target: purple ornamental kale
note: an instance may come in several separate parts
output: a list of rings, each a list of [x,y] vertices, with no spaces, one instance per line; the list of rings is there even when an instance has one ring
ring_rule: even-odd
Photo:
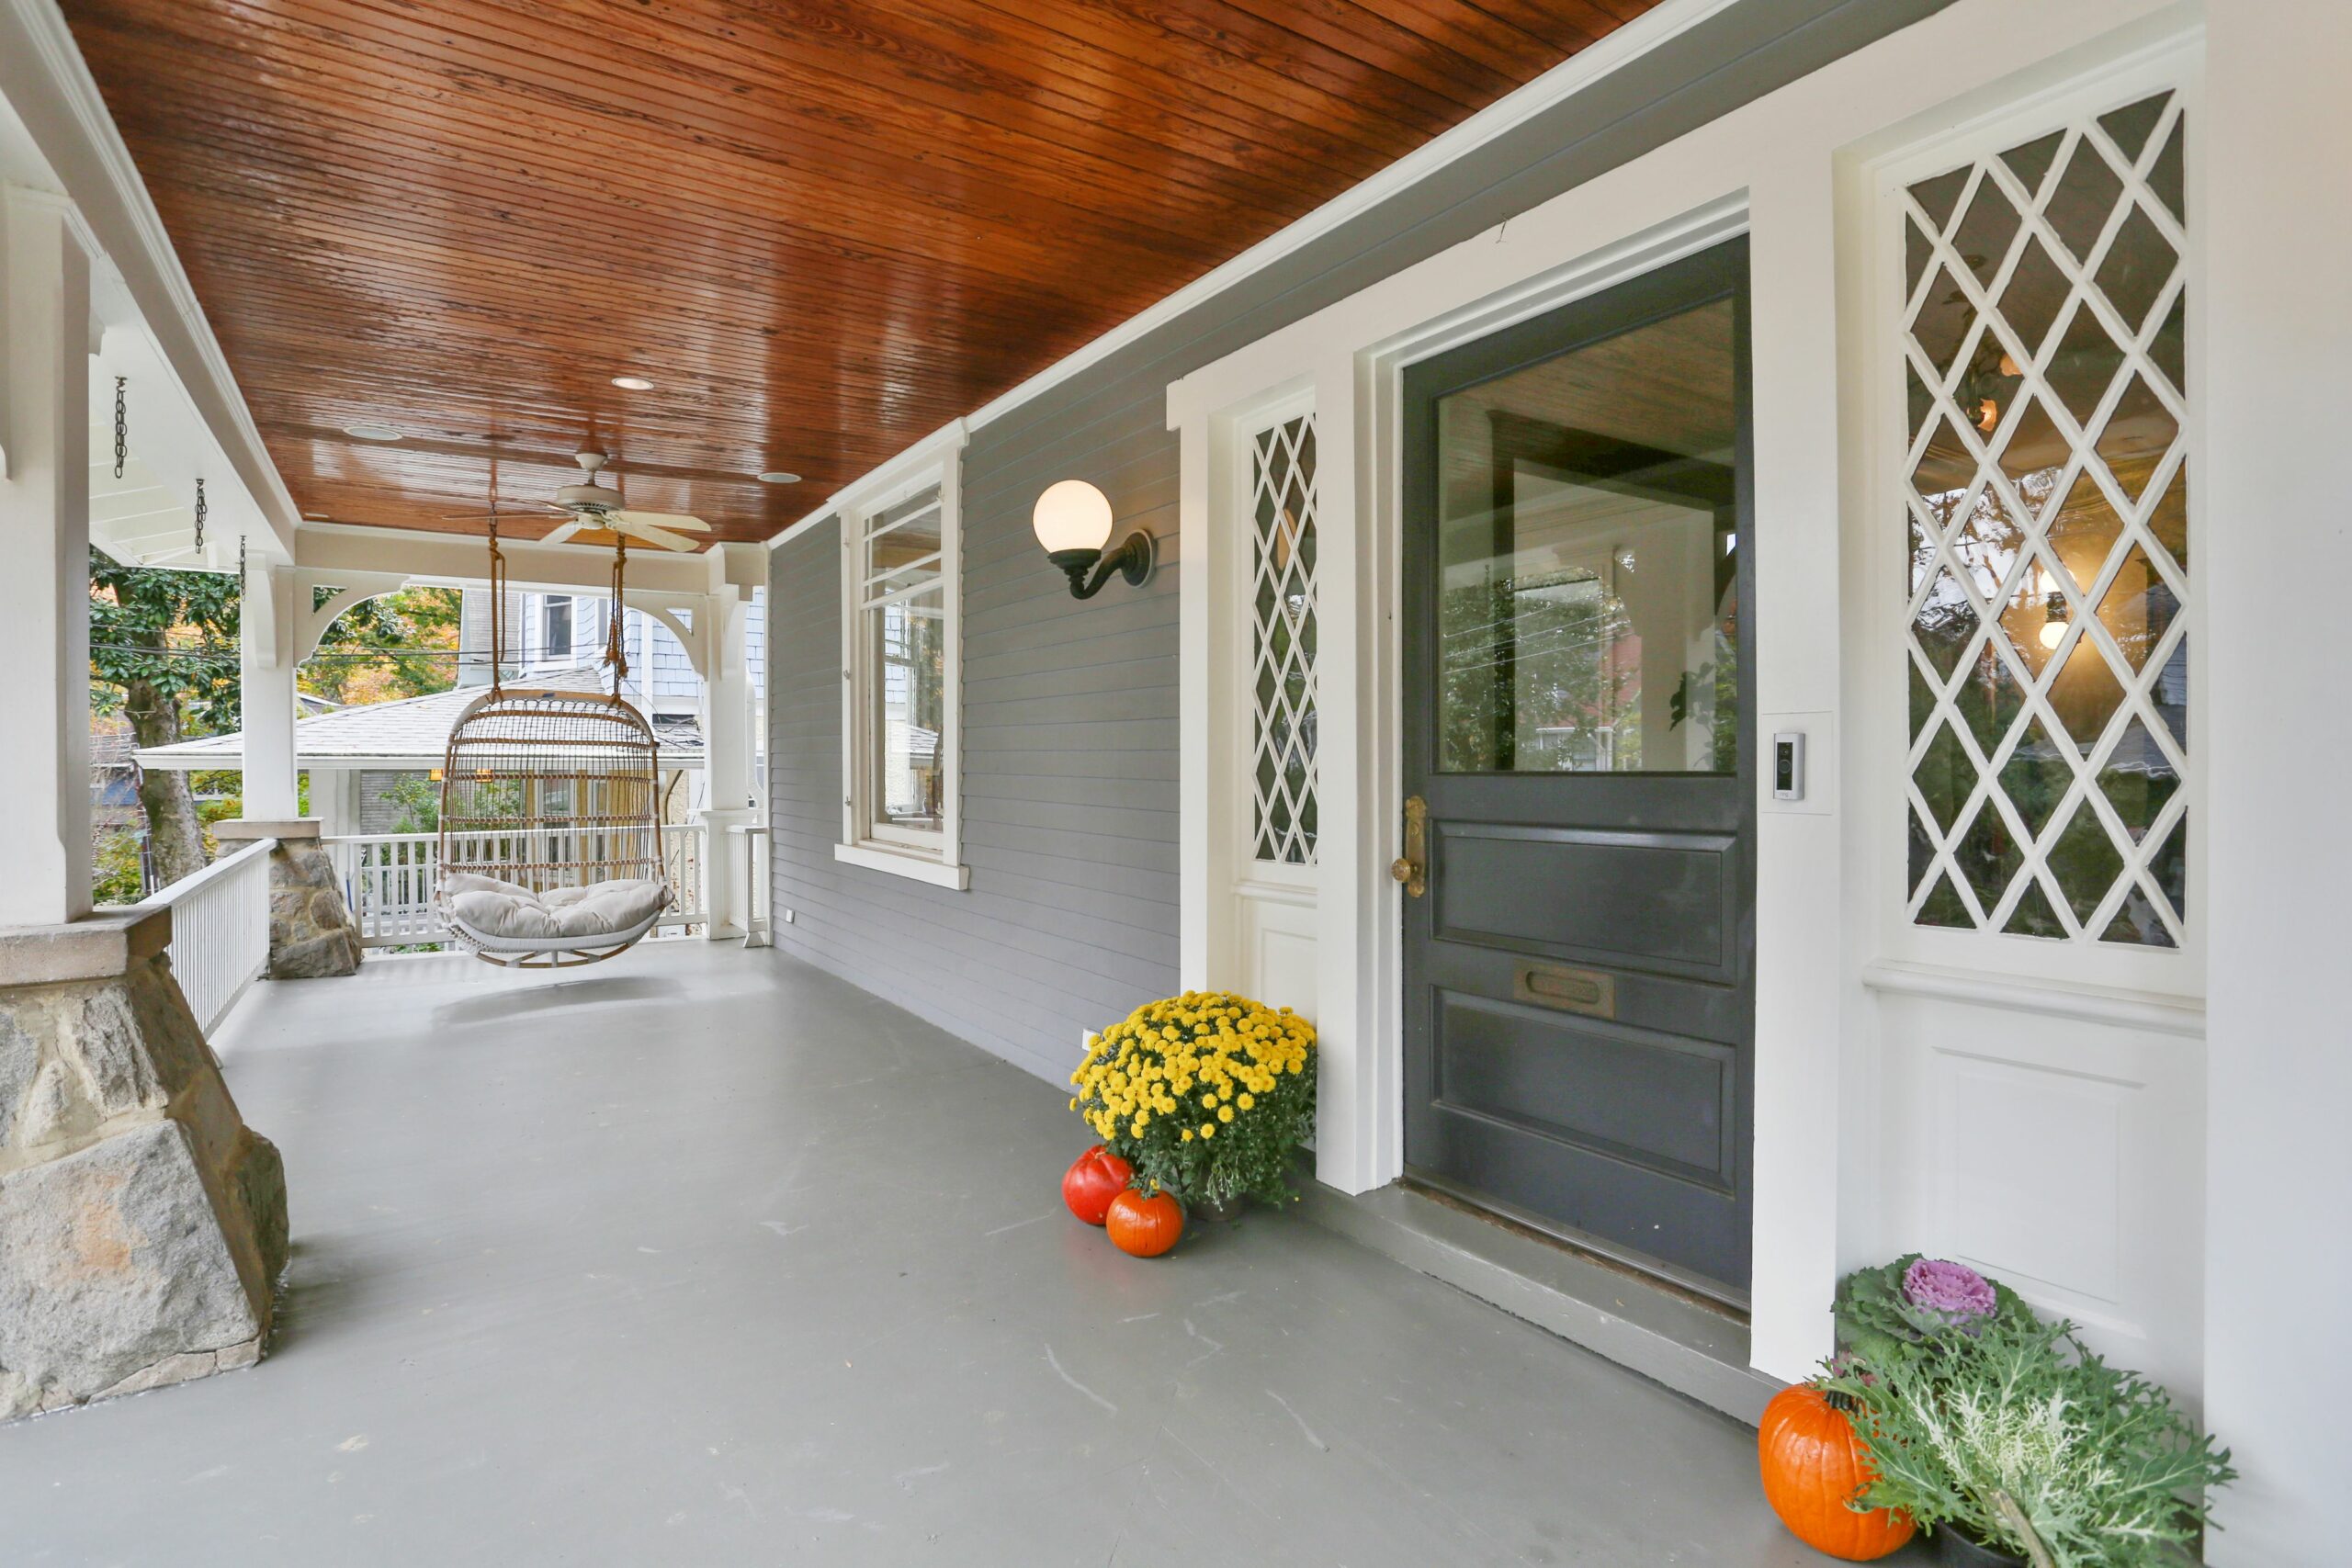
[[[1998,1302],[1993,1284],[1975,1270],[1957,1262],[1922,1258],[1913,1262],[1905,1272],[1903,1286],[1905,1298],[1913,1307],[1940,1319],[1949,1325],[1973,1327],[1978,1320],[1993,1317]]]

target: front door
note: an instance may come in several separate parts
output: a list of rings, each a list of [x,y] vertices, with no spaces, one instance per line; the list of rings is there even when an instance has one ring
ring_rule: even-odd
[[[1737,1303],[1749,1282],[1755,766],[1749,504],[1747,243],[1740,239],[1411,367],[1406,372],[1403,678],[1408,864],[1405,907],[1406,1160],[1410,1175],[1464,1198]]]

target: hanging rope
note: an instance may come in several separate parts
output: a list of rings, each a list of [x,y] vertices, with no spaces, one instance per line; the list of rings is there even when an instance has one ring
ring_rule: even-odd
[[[604,661],[612,671],[613,696],[621,697],[623,678],[628,673],[623,613],[625,583],[626,536],[615,532],[616,550],[611,583],[611,596],[607,620],[607,636]]]
[[[504,648],[503,634],[503,612],[506,591],[506,566],[499,543],[494,477],[488,526],[492,673],[490,692],[493,699],[500,694]]]
[[[114,412],[114,477],[119,479],[124,477],[127,461],[127,400],[126,397],[127,377],[117,376],[116,380]]]

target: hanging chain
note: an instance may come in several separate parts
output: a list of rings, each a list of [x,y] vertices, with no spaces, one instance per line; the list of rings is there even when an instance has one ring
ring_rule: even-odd
[[[204,478],[198,477],[196,481],[197,491],[194,510],[194,548],[200,553],[204,546],[204,531],[209,511]]]
[[[127,461],[127,377],[117,376],[116,380],[114,410],[114,477],[119,479],[124,477]]]
[[[247,542],[246,536],[241,533],[239,542],[237,577],[241,599],[246,586],[247,577]]]

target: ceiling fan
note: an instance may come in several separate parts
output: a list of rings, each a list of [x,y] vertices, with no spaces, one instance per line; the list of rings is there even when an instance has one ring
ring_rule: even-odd
[[[526,503],[523,510],[541,508],[565,518],[538,542],[560,544],[588,533],[619,536],[673,551],[697,551],[704,542],[684,535],[710,533],[711,525],[696,516],[628,509],[621,492],[600,482],[608,455],[593,451],[581,451],[573,457],[582,471],[582,481],[560,488],[553,502]]]

